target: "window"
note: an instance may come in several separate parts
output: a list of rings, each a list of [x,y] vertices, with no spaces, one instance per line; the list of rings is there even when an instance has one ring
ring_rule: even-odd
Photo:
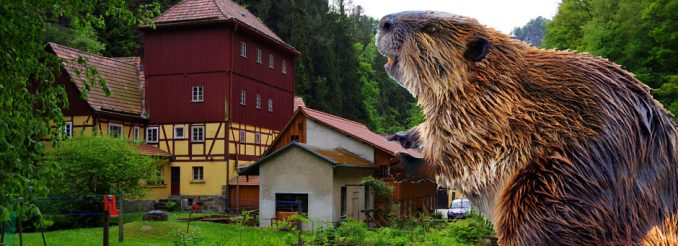
[[[262,63],[262,53],[260,49],[257,49],[257,53],[256,62],[260,64]]]
[[[158,127],[150,127],[146,129],[146,142],[149,143],[157,143],[158,141]]]
[[[270,97],[268,100],[268,110],[269,112],[273,112],[273,101]]]
[[[194,168],[193,166],[193,181],[203,181],[204,175],[203,177],[204,172],[203,167],[199,166],[195,166]]]
[[[274,56],[273,54],[269,54],[269,68],[273,69],[274,67]]]
[[[240,95],[240,104],[242,105],[246,105],[246,92],[245,90],[241,90]]]
[[[119,124],[109,123],[109,136],[117,138],[118,137],[122,137],[123,127],[123,126]]]
[[[299,135],[291,135],[290,138],[291,142],[299,142]]]
[[[202,86],[193,86],[192,89],[192,102],[203,102],[204,98],[204,87]]]
[[[136,126],[135,125],[133,129],[134,141],[139,141],[140,137],[140,127]]]
[[[185,127],[183,126],[175,126],[174,129],[174,138],[177,139],[184,139],[185,137]]]
[[[65,123],[64,132],[66,136],[67,137],[71,137],[73,136],[72,131],[72,123],[73,122],[69,121]]]
[[[308,194],[295,194],[275,193],[276,205],[276,212],[299,212],[303,215],[308,214]]]
[[[192,126],[192,130],[191,139],[192,142],[204,142],[204,126]]]
[[[257,133],[259,132],[255,133],[255,137],[254,140],[255,144],[261,144],[261,133]]]
[[[239,135],[239,142],[241,143],[245,143],[246,141],[246,131],[244,130],[240,130]]]
[[[282,62],[282,72],[283,74],[287,74],[287,71],[286,62],[284,59]]]
[[[154,183],[152,184],[159,185],[165,184],[164,179],[164,170],[163,166],[158,166],[156,170],[156,179]]]
[[[240,48],[240,56],[245,58],[247,57],[246,44],[244,41],[242,43],[241,41]]]
[[[258,93],[256,96],[256,107],[257,109],[261,109],[261,97]]]

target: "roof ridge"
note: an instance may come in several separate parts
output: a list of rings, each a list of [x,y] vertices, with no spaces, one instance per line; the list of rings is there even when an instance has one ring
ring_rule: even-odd
[[[136,64],[131,64],[127,62],[116,59],[114,58],[116,57],[108,57],[92,53],[84,51],[71,47],[59,44],[52,42],[48,42],[48,45],[54,45],[60,48],[62,48],[77,52],[78,53],[79,53],[104,59],[122,63],[129,65],[134,65]]]
[[[368,127],[364,124],[356,121],[351,120],[335,115],[331,114],[321,111],[313,109],[306,107],[302,107],[302,110],[306,110],[307,109],[313,112],[319,113],[320,114],[338,119],[356,125],[367,128]]]
[[[175,4],[171,7],[169,8],[159,15],[153,18],[153,24],[155,24],[155,20],[163,16],[168,13],[172,10],[178,6],[179,6],[185,2],[190,0],[183,0]]]
[[[228,19],[229,18],[234,18],[229,16],[228,16],[225,11],[219,3],[215,1],[223,1],[221,0],[212,0],[212,4],[213,2],[219,10],[219,11],[224,17]]]

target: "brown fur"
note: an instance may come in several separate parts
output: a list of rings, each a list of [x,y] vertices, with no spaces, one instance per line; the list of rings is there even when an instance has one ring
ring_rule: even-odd
[[[384,17],[377,41],[380,53],[395,59],[396,63],[386,67],[391,76],[416,97],[424,112],[425,122],[415,129],[420,135],[425,159],[434,165],[438,180],[458,187],[493,223],[501,245],[624,245],[631,244],[666,245],[678,243],[678,132],[667,111],[652,98],[647,87],[617,65],[599,57],[571,52],[537,49],[480,24],[474,19],[437,12],[404,12]],[[487,56],[476,62],[464,57],[470,41],[485,38],[490,44]],[[390,21],[388,29],[384,28],[384,21]]]

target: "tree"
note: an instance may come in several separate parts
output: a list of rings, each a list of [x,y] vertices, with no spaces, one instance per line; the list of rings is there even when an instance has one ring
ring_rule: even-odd
[[[44,162],[48,162],[59,169],[59,175],[53,177],[46,183],[52,188],[49,192],[49,197],[69,197],[69,199],[59,199],[52,201],[49,207],[58,207],[59,210],[49,212],[59,214],[63,211],[76,214],[96,212],[101,211],[100,203],[94,202],[70,202],[74,201],[98,201],[104,198],[101,194],[119,194],[124,193],[127,200],[142,197],[147,190],[143,182],[155,182],[158,165],[164,161],[141,153],[140,153],[133,144],[124,139],[105,136],[89,136],[84,135],[60,142],[53,148],[47,150]],[[81,226],[97,223],[98,218],[90,216],[71,216],[67,217],[57,218],[57,226],[62,227]],[[46,204],[42,204],[43,210],[47,208]]]
[[[540,16],[531,20],[526,24],[522,27],[516,27],[511,31],[511,35],[515,38],[538,47],[542,47],[542,41],[544,37],[547,23],[550,21],[543,17]]]
[[[295,94],[304,98],[307,106],[364,123],[371,129],[378,132],[391,132],[404,129],[410,117],[409,105],[415,101],[406,91],[389,78],[383,67],[387,60],[378,54],[374,46],[374,37],[378,21],[363,14],[362,8],[344,0],[322,1],[298,0],[256,0],[250,1],[240,0],[239,2],[257,16],[284,40],[300,51],[302,55],[295,61],[296,73]]]
[[[58,178],[50,180],[50,186],[55,187],[50,191],[50,195],[78,195],[101,194],[119,194],[124,192],[128,198],[142,197],[147,190],[141,181],[155,181],[156,164],[161,161],[150,156],[140,153],[133,144],[124,139],[105,136],[88,136],[84,135],[60,142],[53,148],[47,150],[46,160],[61,169],[61,174]]]
[[[66,18],[73,23],[80,23],[84,26],[103,27],[102,16],[108,16],[125,20],[131,23],[148,23],[152,15],[157,12],[157,5],[145,5],[136,11],[128,9],[124,0],[93,0],[89,1],[71,0],[0,0],[0,10],[2,14],[0,21],[0,70],[0,153],[0,221],[9,220],[9,211],[29,204],[33,196],[44,194],[48,191],[45,181],[53,177],[57,170],[54,166],[39,162],[44,146],[43,140],[49,136],[58,136],[56,129],[60,129],[63,124],[61,109],[67,106],[67,96],[63,88],[55,85],[54,79],[61,70],[57,58],[45,50],[48,23],[55,19]],[[107,11],[102,15],[93,14],[96,8],[100,3]],[[16,202],[18,197],[23,197],[22,202]],[[52,127],[55,122],[58,127]]]
[[[674,116],[678,115],[678,68],[678,14],[678,1],[674,0],[565,0],[561,3],[557,15],[548,23],[544,43],[546,47],[560,49],[573,49],[587,52],[607,58],[635,74],[638,79],[654,89],[653,94]]]

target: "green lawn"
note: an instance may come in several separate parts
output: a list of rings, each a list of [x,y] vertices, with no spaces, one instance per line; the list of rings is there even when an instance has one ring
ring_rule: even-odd
[[[203,241],[200,245],[286,245],[285,237],[292,239],[294,235],[270,230],[250,227],[198,221],[190,223],[190,231],[196,232]],[[110,245],[171,245],[176,236],[177,232],[186,230],[186,223],[173,221],[159,222],[136,221],[124,224],[124,243],[118,243],[118,227],[113,225],[110,229]],[[85,229],[61,230],[44,233],[48,245],[102,245],[103,238],[102,233],[102,228],[89,228]],[[24,234],[25,245],[30,246],[43,245],[40,232]],[[18,233],[14,238],[15,245],[19,245]]]

